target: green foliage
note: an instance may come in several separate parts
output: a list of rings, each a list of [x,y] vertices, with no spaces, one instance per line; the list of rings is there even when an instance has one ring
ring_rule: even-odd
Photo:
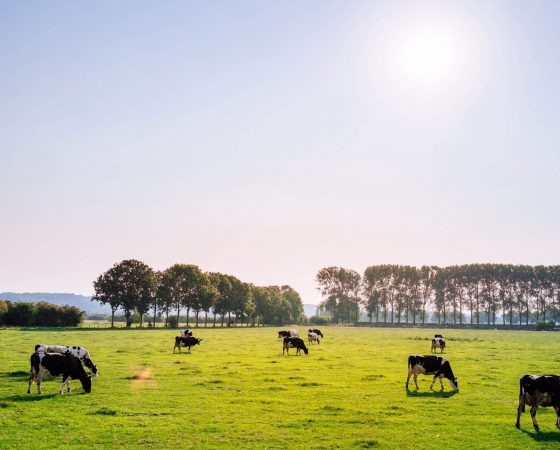
[[[326,325],[328,324],[328,320],[322,317],[316,316],[312,316],[314,317],[309,318],[308,322],[309,324],[320,325]]]
[[[536,330],[539,331],[551,331],[555,329],[555,322],[551,320],[549,321],[541,321],[537,322],[536,326]]]
[[[30,303],[32,302],[5,302],[2,309],[5,311],[2,315],[2,320],[5,325],[12,326],[26,326],[63,327],[74,327],[79,325],[83,320],[85,313],[74,306],[65,305],[61,307],[57,305],[46,302]]]
[[[165,448],[329,449],[333,448],[446,449],[558,449],[560,433],[556,428],[553,408],[539,408],[537,416],[542,432],[534,433],[528,409],[521,418],[521,431],[514,427],[519,390],[519,378],[526,373],[554,373],[558,371],[557,336],[549,333],[498,331],[447,330],[447,357],[459,379],[461,390],[453,395],[446,380],[444,392],[429,390],[430,376],[419,376],[420,391],[405,392],[408,354],[427,353],[435,330],[320,327],[326,338],[310,348],[308,356],[284,356],[275,328],[244,328],[196,330],[195,334],[205,340],[190,353],[172,354],[175,330],[158,329],[43,331],[1,330],[0,403],[1,422],[0,448]],[[60,379],[43,381],[44,396],[26,395],[30,353],[37,342],[85,345],[101,373],[93,381],[92,394],[83,395],[79,381],[72,381],[73,393],[59,396]],[[302,336],[307,328],[299,327]]]

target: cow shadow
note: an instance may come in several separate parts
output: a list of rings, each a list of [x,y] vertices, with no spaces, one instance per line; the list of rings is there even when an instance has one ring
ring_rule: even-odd
[[[449,398],[455,396],[459,391],[433,391],[425,392],[413,391],[407,390],[407,397],[428,398]]]
[[[544,431],[546,432],[540,431],[539,432],[532,430],[520,429],[523,433],[527,435],[537,442],[560,442],[560,433],[557,431]]]

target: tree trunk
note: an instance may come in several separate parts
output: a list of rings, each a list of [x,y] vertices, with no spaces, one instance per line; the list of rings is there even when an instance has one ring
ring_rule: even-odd
[[[111,313],[111,328],[114,328],[114,317],[116,309],[117,308],[111,308],[112,312]]]
[[[189,320],[190,310],[190,306],[187,306],[187,310],[186,325],[188,329],[189,326]]]
[[[207,328],[207,327],[208,311],[205,311],[205,328]]]

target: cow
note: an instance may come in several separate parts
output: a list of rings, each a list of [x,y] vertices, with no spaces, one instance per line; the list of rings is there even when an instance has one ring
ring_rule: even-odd
[[[436,379],[439,379],[442,391],[443,389],[443,378],[447,378],[449,381],[453,390],[458,390],[458,380],[454,375],[448,360],[440,356],[430,355],[410,355],[408,359],[408,375],[406,383],[407,391],[411,375],[414,375],[414,381],[417,391],[419,388],[417,382],[417,374],[434,375],[430,388],[432,390]]]
[[[320,340],[318,335],[317,334],[313,332],[309,332],[308,335],[308,340],[309,344],[311,344],[315,343],[320,344]]]
[[[64,386],[66,383],[70,393],[70,379],[79,379],[85,392],[90,394],[91,390],[91,376],[86,373],[79,358],[70,354],[36,352],[31,355],[30,360],[31,368],[27,394],[31,394],[31,387],[34,380],[37,385],[37,393],[42,395],[41,383],[44,378],[62,376],[62,380],[60,394],[64,395]]]
[[[531,406],[530,413],[535,430],[539,432],[539,427],[536,420],[536,414],[538,406],[547,407],[552,406],[557,414],[556,427],[560,429],[560,376],[552,375],[532,375],[526,374],[520,380],[520,391],[516,427],[520,429],[520,419],[521,413],[525,411],[525,405]]]
[[[289,356],[289,348],[296,348],[296,354],[299,355],[302,349],[307,356],[308,350],[304,342],[301,338],[297,337],[285,337],[283,341],[283,356],[285,351]]]
[[[435,333],[434,338],[443,338],[443,335],[441,334],[436,334]]]
[[[321,337],[321,338],[325,338],[324,337],[322,333],[319,329],[308,329],[308,333],[314,333]]]
[[[192,347],[198,344],[199,345],[201,344],[202,340],[191,336],[187,336],[185,337],[181,336],[177,336],[176,338],[175,336],[175,344],[173,349],[173,353],[175,353],[175,349],[178,348],[180,353],[181,351],[181,347],[187,347],[190,354],[191,350],[191,346]]]
[[[180,330],[181,336],[187,337],[185,336],[192,336],[193,333],[191,329],[182,329]]]
[[[289,331],[290,335],[290,337],[299,337],[298,331],[294,329],[290,329]]]
[[[446,345],[445,340],[443,337],[434,337],[436,338],[432,339],[431,352],[433,353],[437,352],[437,348],[441,349],[440,350],[440,353],[443,353],[445,349]]]
[[[37,344],[35,347],[35,352],[45,353],[49,353],[70,354],[79,358],[88,369],[89,369],[90,375],[98,377],[99,373],[98,370],[91,359],[89,352],[86,348],[78,346],[67,346],[53,345]]]
[[[283,331],[278,331],[278,339],[286,337],[290,337],[290,331],[282,330]]]

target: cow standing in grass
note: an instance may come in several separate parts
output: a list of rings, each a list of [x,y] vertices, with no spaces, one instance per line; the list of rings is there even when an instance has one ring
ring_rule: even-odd
[[[285,337],[283,341],[283,356],[284,352],[289,355],[289,348],[296,348],[296,355],[299,355],[302,349],[307,356],[308,350],[304,342],[301,338],[297,337]]]
[[[539,406],[546,407],[553,407],[557,416],[556,423],[556,427],[560,429],[560,377],[555,375],[524,375],[520,380],[520,391],[517,418],[516,427],[520,429],[520,419],[521,413],[525,411],[525,405],[531,406],[530,413],[535,430],[539,432],[539,427],[536,420],[536,413]]]
[[[430,385],[430,389],[433,390],[433,385],[438,378],[441,385],[441,389],[444,390],[442,378],[447,378],[454,390],[458,390],[458,380],[454,375],[448,360],[440,356],[430,355],[411,355],[408,359],[408,375],[406,383],[406,388],[408,391],[409,381],[411,376],[414,375],[414,381],[417,391],[419,388],[417,381],[418,374],[435,375]]]
[[[446,345],[445,339],[442,337],[434,337],[434,339],[432,339],[432,344],[431,349],[432,353],[436,353],[438,348],[440,349],[440,353],[443,353],[445,349]]]
[[[63,376],[60,390],[60,394],[64,394],[64,385],[67,384],[68,392],[70,392],[70,379],[79,379],[85,392],[90,394],[91,390],[91,378],[85,371],[79,358],[70,354],[50,353],[37,352],[31,355],[30,361],[31,365],[28,389],[27,393],[31,395],[31,387],[33,382],[36,381],[38,394],[42,394],[41,385],[43,378]]]
[[[320,329],[308,329],[308,333],[314,333],[321,337],[321,338],[325,338],[324,337]]]
[[[37,344],[35,347],[35,352],[48,353],[70,354],[80,359],[85,366],[89,369],[90,375],[94,376],[98,376],[99,374],[97,367],[93,362],[90,355],[89,351],[85,347],[77,346],[69,346],[53,345]]]
[[[320,340],[318,335],[317,334],[313,332],[309,332],[308,335],[308,343],[311,344],[317,343],[318,345],[320,344]]]
[[[191,351],[191,347],[195,346],[196,345],[200,345],[203,339],[199,339],[191,336],[182,337],[184,336],[176,336],[175,339],[175,344],[173,349],[173,353],[175,353],[175,349],[178,348],[180,353],[181,353],[181,347],[187,347],[189,354]]]

